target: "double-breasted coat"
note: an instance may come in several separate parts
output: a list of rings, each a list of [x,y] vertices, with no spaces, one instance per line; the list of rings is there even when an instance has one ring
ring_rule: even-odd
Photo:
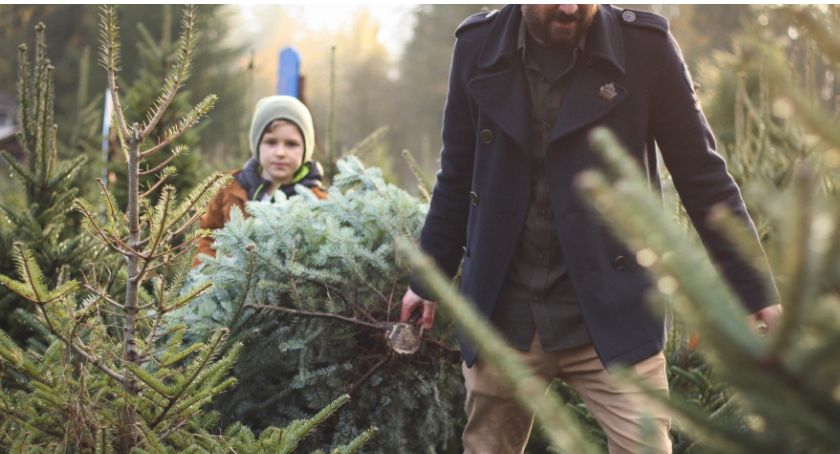
[[[659,190],[657,144],[682,202],[714,262],[751,312],[774,303],[761,277],[738,254],[735,249],[707,225],[706,216],[714,205],[724,203],[756,234],[737,186],[715,148],[714,137],[699,106],[680,51],[662,16],[601,5],[587,34],[583,58],[575,68],[558,117],[550,128],[545,164],[555,228],[590,337],[599,356],[606,365],[637,362],[662,350],[664,343],[664,322],[649,312],[643,296],[652,282],[627,249],[598,221],[578,195],[574,178],[584,169],[601,166],[587,135],[596,125],[609,128],[643,168],[653,187]],[[460,290],[487,317],[492,313],[526,218],[530,194],[528,85],[516,44],[521,8],[511,4],[498,11],[473,15],[458,27],[443,118],[441,164],[419,245],[450,276],[454,276],[463,260]],[[477,358],[477,349],[459,332],[462,356],[470,367]],[[410,287],[421,296],[431,300],[429,293],[416,278]]]

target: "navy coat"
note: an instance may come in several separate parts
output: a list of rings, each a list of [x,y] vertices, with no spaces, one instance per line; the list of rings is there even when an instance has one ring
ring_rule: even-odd
[[[773,303],[762,280],[732,247],[706,225],[707,212],[717,203],[726,203],[755,232],[739,190],[715,148],[714,137],[698,104],[681,53],[662,16],[601,5],[587,36],[584,58],[574,72],[558,118],[551,128],[545,163],[556,231],[579,301],[579,306],[598,355],[604,364],[635,363],[660,351],[664,344],[664,323],[646,308],[643,295],[652,282],[627,249],[609,234],[576,193],[575,176],[586,168],[601,166],[587,136],[596,125],[608,127],[644,169],[654,188],[660,189],[656,148],[657,143],[680,198],[712,258],[751,312]],[[454,276],[463,259],[461,291],[484,314],[491,315],[526,217],[530,194],[528,87],[516,41],[521,12],[519,5],[507,5],[503,10],[471,16],[457,30],[443,121],[441,163],[428,214],[421,235],[420,246],[448,276]],[[475,362],[478,350],[459,332],[462,355],[469,367]],[[416,279],[411,289],[429,300],[430,295]],[[613,83],[615,97],[604,96],[602,87]]]

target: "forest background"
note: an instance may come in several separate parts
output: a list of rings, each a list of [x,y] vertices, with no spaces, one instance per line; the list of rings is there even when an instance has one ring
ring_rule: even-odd
[[[300,52],[305,98],[314,115],[319,148],[315,157],[322,160],[330,151],[338,155],[383,126],[388,129],[365,163],[382,167],[389,179],[413,192],[413,176],[398,152],[408,149],[430,179],[438,167],[441,119],[455,29],[470,14],[499,5],[401,5],[383,16],[380,6],[359,6],[346,17],[326,6],[311,8],[296,6],[250,6],[218,5],[201,8],[200,19],[203,26],[196,55],[194,76],[189,86],[188,106],[206,93],[218,94],[218,104],[199,132],[190,160],[191,174],[201,177],[215,170],[237,169],[248,156],[246,137],[252,107],[257,99],[274,93],[278,53],[285,46],[292,46]],[[48,24],[47,35],[53,64],[60,69],[56,78],[56,117],[61,125],[77,125],[81,105],[89,105],[101,112],[105,85],[104,74],[95,67],[97,6],[91,5],[0,5],[0,103],[15,105],[16,45],[34,40],[33,26],[40,21]],[[731,51],[731,37],[746,25],[768,20],[761,7],[744,5],[626,5],[632,8],[652,10],[668,17],[703,97],[714,89],[708,83],[718,75],[697,72],[718,51]],[[149,5],[122,6],[124,50],[123,73],[126,81],[136,81],[146,63],[140,54],[144,31],[155,41],[171,40],[178,22],[165,19],[172,7]],[[731,120],[709,116],[718,135],[731,136]],[[93,174],[101,174],[103,159],[95,156],[88,164]],[[0,179],[0,200],[11,193],[3,188],[12,182],[5,178]],[[70,127],[59,131],[59,140],[69,141]],[[182,172],[187,165],[183,159],[178,164]],[[332,16],[339,25],[330,25]]]

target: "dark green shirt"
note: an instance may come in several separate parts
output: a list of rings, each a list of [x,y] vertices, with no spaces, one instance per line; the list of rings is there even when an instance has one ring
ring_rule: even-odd
[[[545,48],[528,36],[525,26],[521,21],[517,48],[521,51],[531,99],[530,126],[530,151],[523,159],[529,159],[531,164],[530,199],[527,217],[512,261],[506,276],[492,320],[514,348],[528,350],[536,328],[544,350],[553,351],[580,346],[589,343],[590,339],[577,304],[577,300],[554,227],[553,215],[550,204],[549,185],[545,175],[544,164],[548,134],[558,114],[574,68],[582,53],[582,45],[567,49]]]

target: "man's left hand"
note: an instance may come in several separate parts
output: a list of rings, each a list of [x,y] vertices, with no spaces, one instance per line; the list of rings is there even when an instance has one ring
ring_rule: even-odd
[[[776,304],[764,308],[751,314],[749,320],[758,327],[759,332],[763,333],[772,332],[778,323],[783,312],[781,304]]]

